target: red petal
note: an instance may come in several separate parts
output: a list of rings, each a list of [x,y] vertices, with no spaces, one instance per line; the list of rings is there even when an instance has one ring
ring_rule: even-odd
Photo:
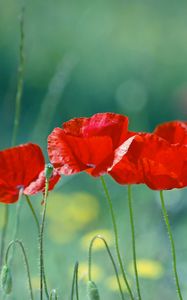
[[[37,177],[39,173],[43,170],[44,166],[44,158],[41,150],[39,146],[34,144],[29,143],[1,151],[0,152],[0,178],[8,184],[8,185],[13,187],[26,186]]]
[[[139,158],[142,150],[143,144],[143,138],[137,135],[130,138],[126,141],[127,144],[124,152],[124,156],[120,155],[120,157],[119,162],[113,165],[109,173],[118,183],[123,184],[134,184],[143,183],[143,179],[142,170],[139,166],[138,161]]]
[[[44,168],[44,158],[41,150],[39,146],[34,144],[29,143],[1,151],[0,152],[0,180],[1,184],[0,201],[7,203],[12,203],[18,200],[19,192],[19,188],[28,186],[31,182],[37,178],[39,174]]]
[[[31,182],[29,186],[24,189],[24,194],[28,195],[32,195],[37,193],[40,192],[44,192],[45,190],[45,176],[44,169],[39,175],[37,179],[35,181]],[[52,177],[50,178],[49,185],[49,190],[52,190],[58,181],[59,181],[60,177],[59,173],[54,169]]]
[[[168,141],[168,142],[172,144],[176,144],[178,143],[182,145],[186,145],[187,143],[187,123],[185,122],[177,121],[173,121],[171,122],[165,123],[158,126],[156,128],[154,132],[154,133]]]
[[[128,126],[128,118],[125,116],[119,114],[111,113],[98,113],[89,118],[76,118],[69,121],[63,124],[63,129],[66,134],[75,136],[80,137],[106,136],[107,136],[111,137],[113,145],[114,149],[115,148],[121,144],[126,138]]]
[[[111,138],[106,136],[102,136],[96,137],[94,136],[87,138],[72,136],[65,134],[63,129],[55,128],[48,138],[48,152],[51,163],[59,170],[61,174],[69,175],[85,170],[92,172],[94,169],[99,168],[99,171],[92,174],[95,176],[99,176],[100,172],[106,172],[107,168],[112,164],[113,154],[113,150]],[[102,171],[100,167],[103,166],[103,170]]]
[[[0,202],[2,202],[6,204],[13,203],[17,201],[19,197],[19,191],[15,189],[11,189],[5,182],[1,181],[0,182]]]
[[[127,153],[119,163],[112,169],[110,173],[113,178],[117,181],[122,184],[139,183],[145,183],[152,189],[158,190],[165,189],[180,188],[186,186],[187,182],[186,173],[187,147],[182,147],[178,145],[171,145],[166,141],[156,135],[150,134],[142,134],[142,135],[134,139],[127,152]]]

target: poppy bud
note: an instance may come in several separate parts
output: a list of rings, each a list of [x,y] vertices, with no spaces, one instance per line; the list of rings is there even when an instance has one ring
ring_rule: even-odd
[[[6,294],[10,294],[12,290],[12,278],[10,270],[8,266],[6,265],[4,265],[1,272],[1,285],[3,290]]]
[[[51,177],[53,172],[53,165],[49,163],[45,165],[45,176],[48,181]]]
[[[95,283],[92,281],[88,281],[87,286],[88,296],[90,300],[100,300],[99,292],[97,287]]]

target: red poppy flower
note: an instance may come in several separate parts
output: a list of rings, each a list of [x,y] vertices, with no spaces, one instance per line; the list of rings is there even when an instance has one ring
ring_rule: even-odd
[[[135,138],[131,144],[126,154],[121,161],[110,170],[110,174],[117,182],[121,184],[138,183],[144,183],[150,187],[151,189],[160,190],[177,188],[181,188],[187,186],[187,147],[182,145],[176,144],[171,144],[164,139],[159,137],[155,134],[141,134]]]
[[[128,132],[128,118],[119,114],[109,113],[98,113],[89,118],[75,118],[63,124],[63,128],[55,128],[48,138],[48,152],[51,163],[59,170],[61,174],[69,175],[84,171],[88,172],[91,176],[99,176],[107,172],[108,170],[114,163],[119,161],[128,150],[133,138],[128,139],[130,136]]]
[[[177,121],[173,121],[165,123],[164,123],[156,127],[154,133],[168,141],[169,143],[174,144],[187,145],[187,122]]]
[[[17,201],[19,196],[19,192],[22,187],[23,193],[29,195],[34,194],[41,191],[44,191],[45,185],[45,178],[44,174],[45,162],[44,157],[41,150],[39,146],[34,144],[28,143],[1,151],[0,152],[0,202],[9,203],[13,203]],[[50,180],[49,189],[53,189],[54,185],[56,184],[60,177],[56,170],[55,170]]]

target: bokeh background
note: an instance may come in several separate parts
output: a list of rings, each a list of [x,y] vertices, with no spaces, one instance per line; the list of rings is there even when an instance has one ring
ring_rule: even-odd
[[[25,62],[24,85],[19,132],[17,143],[38,142],[46,154],[46,139],[51,130],[70,118],[78,116],[89,116],[97,112],[111,111],[128,115],[130,120],[130,129],[150,131],[160,122],[177,119],[186,119],[187,111],[187,2],[172,0],[158,1],[100,0],[90,1],[80,0],[76,1],[70,0],[25,1],[26,8],[25,17]],[[70,299],[70,291],[73,265],[77,259],[80,263],[80,291],[82,300],[86,299],[86,282],[88,247],[91,237],[97,233],[103,233],[114,251],[111,222],[100,182],[84,174],[62,179],[50,196],[47,218],[45,241],[45,260],[49,286],[58,290],[59,299]],[[177,300],[171,266],[169,244],[160,208],[159,195],[143,186],[133,186],[138,265],[143,300]],[[20,37],[19,22],[22,1],[0,0],[0,149],[10,146],[13,127]],[[187,241],[186,237],[187,219],[186,189],[165,192],[166,201],[176,245],[179,275],[184,299],[187,299]],[[117,185],[112,179],[106,177],[113,201],[120,233],[120,245],[131,286],[135,287],[132,263],[131,240],[126,187]],[[32,273],[33,286],[37,298],[39,285],[37,232],[29,210],[23,198],[18,237],[24,241],[28,252]],[[93,271],[93,276],[98,285],[102,299],[115,300],[120,299],[112,268],[102,244],[97,244],[95,248]],[[7,299],[29,299],[24,269],[18,249],[15,256],[12,270],[14,282],[13,292]],[[15,219],[16,205],[12,205],[7,241],[11,240]],[[41,212],[41,196],[31,198],[39,216]],[[0,204],[0,227],[3,226],[4,205]]]

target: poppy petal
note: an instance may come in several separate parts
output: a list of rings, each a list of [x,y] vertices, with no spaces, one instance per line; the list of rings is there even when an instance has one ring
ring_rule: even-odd
[[[187,143],[187,126],[186,122],[178,121],[174,121],[170,122],[164,123],[156,127],[156,128],[154,131],[155,134],[159,136],[168,141],[168,142],[172,144],[176,144],[178,143],[182,145],[186,145]]]
[[[44,170],[39,174],[39,175],[36,180],[30,183],[24,190],[24,194],[27,195],[31,195],[35,194],[39,192],[44,192],[45,190],[45,179],[46,181]],[[49,181],[49,190],[52,190],[58,181],[59,181],[60,177],[59,173],[54,168],[53,173]]]
[[[70,175],[85,170],[92,170],[104,163],[106,170],[106,158],[109,158],[107,165],[107,167],[112,164],[112,160],[111,156],[113,152],[113,148],[111,138],[106,136],[96,136],[85,138],[78,137],[65,134],[63,129],[59,128],[55,128],[48,138],[48,152],[51,163],[53,164],[55,168],[59,169],[60,173],[66,175]],[[95,176],[99,176],[96,172]]]
[[[108,136],[112,138],[112,140],[114,148],[118,146],[123,142],[126,137],[128,128],[128,118],[125,116],[119,114],[111,113],[98,113],[88,118],[76,118],[64,123],[63,125],[63,129],[65,133],[71,135],[79,137],[105,136]]]
[[[0,152],[0,166],[1,164],[0,173],[0,180],[5,181],[8,185],[13,187],[26,186],[37,177],[39,173],[43,170],[44,166],[44,158],[41,150],[39,146],[35,144],[28,143],[4,150]]]
[[[19,190],[14,189],[9,187],[5,182],[1,181],[0,182],[0,202],[7,204],[13,203],[17,201],[19,197]]]

